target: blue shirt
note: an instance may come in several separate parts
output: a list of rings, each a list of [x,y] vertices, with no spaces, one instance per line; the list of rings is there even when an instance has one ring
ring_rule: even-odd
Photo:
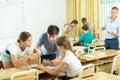
[[[113,21],[112,22],[110,17],[109,16],[106,20],[104,27],[103,27],[106,31],[105,35],[106,33],[105,38],[108,39],[116,38],[117,37],[113,35],[108,33],[108,31],[113,31],[115,33],[120,34],[120,19],[118,17]]]
[[[90,31],[91,33],[92,31],[92,25],[89,21],[87,25]]]
[[[44,55],[48,55],[53,54],[60,55],[62,54],[58,51],[55,41],[53,42],[49,42],[47,33],[43,33],[39,38],[38,43],[37,41],[37,45],[41,46],[41,53]]]
[[[81,41],[83,46],[87,47],[89,43],[90,44],[94,38],[91,32],[88,32],[83,34],[79,37],[79,41]]]

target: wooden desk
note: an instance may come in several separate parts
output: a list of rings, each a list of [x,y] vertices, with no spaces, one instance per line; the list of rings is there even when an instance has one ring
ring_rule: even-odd
[[[92,76],[85,78],[80,79],[82,80],[120,80],[120,76],[109,74],[111,73],[100,72],[95,73],[93,76]],[[81,80],[77,78],[73,79],[71,80]]]
[[[9,79],[10,79],[11,75],[17,72],[19,72],[24,71],[22,69],[12,68],[8,68],[10,69],[5,69],[0,71],[0,80]]]
[[[88,47],[80,46],[74,46],[72,47],[73,51],[75,51],[79,49],[85,50],[83,49],[88,49]]]
[[[9,80],[12,74],[19,72],[24,71],[24,70],[17,68],[8,68],[10,69],[5,69],[0,71],[0,80],[4,80],[8,79]],[[38,70],[38,74],[41,74],[46,72],[42,70]]]
[[[18,72],[24,71],[24,70],[17,68],[8,68],[10,69],[5,69],[0,71],[0,80],[10,80],[11,75]],[[25,78],[29,78],[31,76],[27,75],[25,75],[21,77],[18,77],[16,78],[21,80]],[[40,69],[37,69],[38,73],[38,74],[42,74],[46,72]],[[62,76],[66,75],[62,72],[58,74],[58,76]],[[58,77],[56,76],[52,76],[50,75],[51,78]],[[47,78],[46,76],[45,78]]]
[[[104,44],[104,41],[98,41],[100,42],[95,42],[91,44],[87,45],[93,47],[91,46],[96,47],[104,46],[105,42]]]
[[[93,53],[87,53],[94,56],[95,57],[91,58],[83,56],[80,57],[82,64],[82,65],[86,65],[91,63],[95,65],[96,70],[99,71],[110,72],[112,64],[111,66],[111,64],[113,60],[113,57],[119,54],[120,54],[120,51],[118,50],[105,50],[104,52],[102,51],[103,52],[97,51],[96,51]]]
[[[118,50],[107,50],[103,51],[102,52],[100,51],[96,51],[93,53],[91,53],[87,54],[95,57],[90,57],[92,58],[89,57],[84,56],[86,55],[81,55],[80,58],[82,60],[87,61],[100,60],[100,59],[112,57],[117,55],[120,54],[120,51]]]

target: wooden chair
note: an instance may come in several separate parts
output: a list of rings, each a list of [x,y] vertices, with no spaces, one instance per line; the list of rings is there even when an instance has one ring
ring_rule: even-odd
[[[31,70],[19,72],[12,74],[12,77],[11,75],[10,80],[38,80],[38,75],[37,70],[33,69],[34,70]]]
[[[113,60],[111,71],[111,75],[112,74],[117,71],[119,76],[120,74],[119,70],[120,72],[120,55],[118,55],[114,57]]]
[[[95,70],[94,64],[89,64],[82,67],[82,78],[93,75],[94,74],[94,70]]]
[[[82,72],[78,74],[78,79],[80,80],[82,78],[89,77],[87,76],[92,76],[94,73],[95,67],[94,69],[94,64],[89,64],[82,67]]]
[[[76,54],[79,59],[80,57],[84,52],[84,50],[82,49],[77,49],[75,53]]]

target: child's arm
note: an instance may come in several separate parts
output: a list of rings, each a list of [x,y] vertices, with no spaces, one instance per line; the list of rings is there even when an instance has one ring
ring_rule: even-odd
[[[62,62],[59,67],[58,67],[54,70],[49,69],[46,67],[42,65],[40,65],[37,67],[52,75],[58,75],[59,73],[60,72],[69,66],[67,65],[69,64]]]
[[[62,57],[63,56],[58,56],[53,60],[49,60],[43,59],[42,64],[45,66],[58,66],[56,65],[60,64]]]
[[[35,59],[39,56],[35,55],[30,55],[26,56],[19,60],[18,59],[17,55],[11,55],[11,58],[13,63],[16,68],[18,68],[23,65],[28,65],[29,64],[29,60],[34,59]]]

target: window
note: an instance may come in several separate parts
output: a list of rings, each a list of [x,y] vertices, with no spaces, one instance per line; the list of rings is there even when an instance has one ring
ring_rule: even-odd
[[[111,15],[110,14],[111,8],[115,6],[118,7],[119,11],[119,13],[120,15],[120,0],[100,0],[100,27],[103,27],[104,25],[104,23],[107,17]],[[105,39],[106,31],[105,31],[101,34],[100,39],[104,40]],[[120,37],[119,40],[120,42]],[[119,15],[118,15],[118,16],[119,16]]]
[[[111,8],[115,6],[118,7],[120,13],[120,0],[100,0],[100,26],[104,26],[104,23],[106,19],[110,14],[110,12]]]

